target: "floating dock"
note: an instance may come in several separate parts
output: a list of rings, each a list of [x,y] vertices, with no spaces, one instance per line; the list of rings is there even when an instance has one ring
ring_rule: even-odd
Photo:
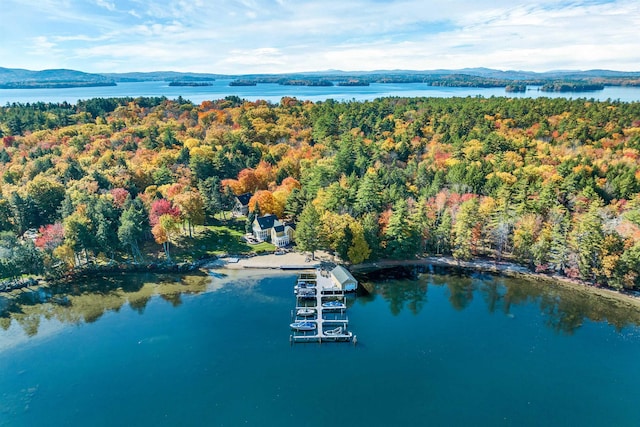
[[[350,342],[357,343],[357,338],[348,329],[348,318],[346,312],[346,297],[344,291],[334,285],[327,271],[318,269],[314,272],[304,272],[299,274],[294,290],[296,297],[296,305],[291,314],[292,323],[303,323],[303,327],[314,323],[316,327],[312,330],[293,330],[290,340],[291,344],[299,342]]]

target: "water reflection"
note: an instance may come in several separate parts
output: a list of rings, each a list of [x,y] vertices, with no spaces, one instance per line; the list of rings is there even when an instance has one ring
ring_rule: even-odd
[[[205,292],[210,281],[209,275],[194,273],[187,276],[152,274],[125,274],[102,278],[80,281],[70,284],[54,285],[12,295],[0,295],[0,328],[8,332],[14,322],[18,323],[26,335],[30,337],[37,335],[42,321],[56,321],[62,323],[93,323],[108,311],[119,311],[126,303],[134,310],[142,314],[152,297],[158,295],[176,307],[182,304],[182,295]]]
[[[573,334],[587,320],[598,322],[605,321],[619,331],[628,326],[640,326],[640,308],[631,302],[616,298],[609,298],[585,289],[574,288],[561,284],[496,277],[479,273],[469,274],[440,269],[432,269],[428,272],[415,268],[406,269],[398,268],[359,276],[372,298],[379,295],[388,302],[390,312],[395,315],[400,314],[405,307],[413,314],[419,314],[427,302],[427,294],[429,286],[446,287],[449,303],[456,310],[461,311],[469,307],[475,298],[480,298],[490,313],[501,312],[511,317],[513,307],[523,305],[533,305],[538,306],[547,326],[557,332],[565,334]]]

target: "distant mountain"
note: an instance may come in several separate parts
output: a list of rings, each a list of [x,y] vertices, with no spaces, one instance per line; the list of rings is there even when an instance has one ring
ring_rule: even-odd
[[[480,67],[476,68],[424,70],[395,70],[351,71],[333,70],[275,74],[244,74],[232,75],[205,73],[186,73],[169,71],[93,74],[73,70],[61,69],[34,71],[19,69],[0,68],[0,88],[37,87],[67,87],[112,85],[120,82],[165,81],[185,84],[191,82],[207,82],[219,79],[240,80],[251,83],[291,84],[291,82],[304,82],[308,85],[317,85],[321,82],[337,82],[358,81],[362,84],[377,83],[426,83],[434,86],[479,87],[517,87],[526,89],[526,85],[578,88],[582,85],[598,85],[596,87],[608,85],[625,85],[640,86],[640,72],[624,72],[608,70],[559,70],[540,73],[536,72],[510,70],[506,71]]]
[[[99,74],[92,74],[74,70],[62,69],[51,69],[39,71],[34,71],[22,69],[12,69],[0,67],[0,88],[31,88],[54,87],[81,87],[94,86],[115,85],[114,80]]]

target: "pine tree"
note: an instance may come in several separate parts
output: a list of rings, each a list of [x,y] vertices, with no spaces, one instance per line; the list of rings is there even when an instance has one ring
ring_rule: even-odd
[[[420,238],[417,227],[410,222],[408,207],[405,200],[400,200],[395,204],[384,236],[386,245],[386,253],[390,258],[399,259],[409,258],[415,256],[420,245]]]
[[[599,214],[602,202],[596,198],[589,206],[589,210],[578,218],[571,233],[571,243],[578,256],[578,266],[581,276],[585,279],[595,280],[597,272],[601,263],[601,255],[602,243],[604,238],[603,227],[603,221]]]
[[[458,259],[469,259],[471,258],[474,246],[473,241],[473,230],[478,221],[478,202],[476,198],[473,198],[462,203],[457,213],[454,228],[454,245],[453,256]]]
[[[369,212],[377,212],[381,204],[381,200],[380,196],[381,192],[381,186],[378,178],[376,172],[367,172],[361,182],[356,195],[356,201],[354,205],[354,210],[357,215],[363,215]]]
[[[312,259],[315,259],[315,251],[321,248],[322,243],[320,215],[312,203],[308,203],[303,210],[298,221],[295,233],[295,240],[298,248],[303,251],[309,251],[312,255]]]

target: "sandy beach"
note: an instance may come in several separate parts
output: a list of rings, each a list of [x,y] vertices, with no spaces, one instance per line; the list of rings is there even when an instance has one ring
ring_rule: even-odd
[[[290,270],[315,269],[321,266],[322,262],[333,262],[333,257],[324,251],[317,251],[315,254],[315,259],[311,259],[309,255],[292,251],[279,255],[272,254],[258,255],[252,257],[244,258],[229,257],[221,258],[205,266],[214,269],[221,268],[238,270],[243,269],[263,269],[267,270],[271,269]]]

